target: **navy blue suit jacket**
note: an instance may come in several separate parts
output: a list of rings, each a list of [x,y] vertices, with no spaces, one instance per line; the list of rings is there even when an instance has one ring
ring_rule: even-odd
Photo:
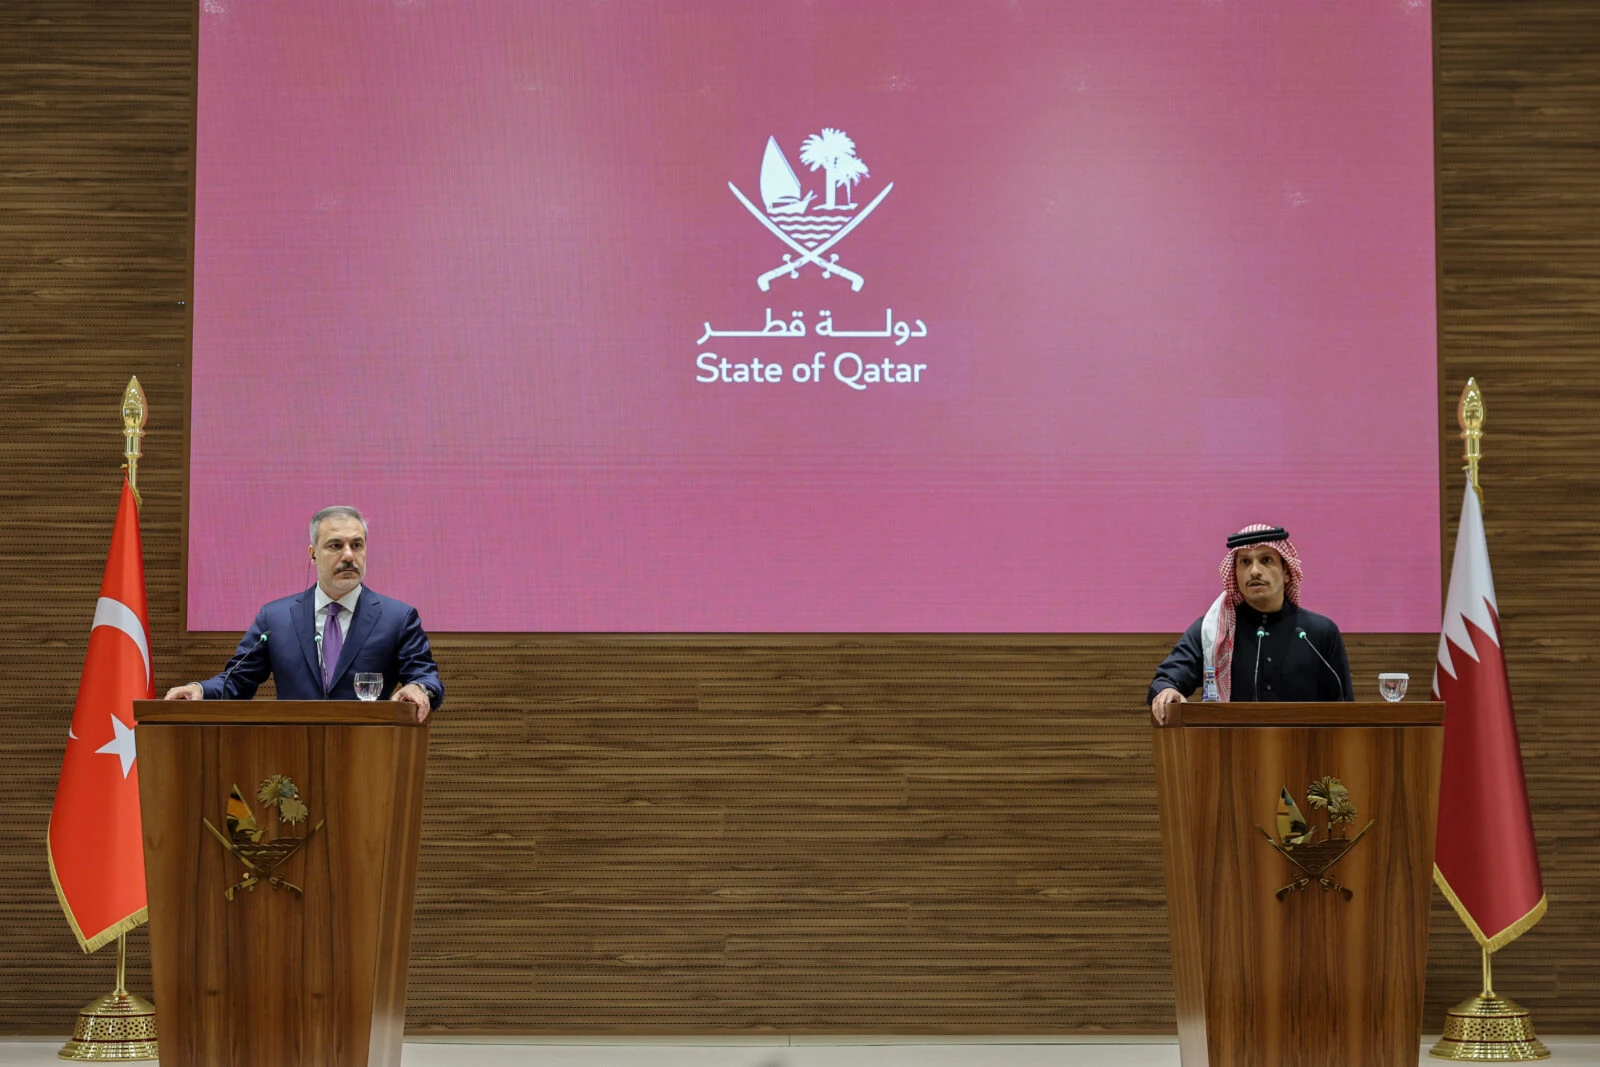
[[[362,587],[330,688],[324,693],[315,639],[315,586],[299,594],[270,602],[262,608],[223,672],[201,683],[206,699],[250,699],[270,674],[275,679],[278,699],[356,699],[353,676],[360,671],[384,674],[383,700],[404,684],[417,683],[429,691],[433,708],[441,706],[444,694],[430,646],[414,607]],[[259,637],[269,635],[264,646]]]

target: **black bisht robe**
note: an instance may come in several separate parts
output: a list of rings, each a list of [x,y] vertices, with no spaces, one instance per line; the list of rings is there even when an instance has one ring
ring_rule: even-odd
[[[1281,611],[1264,614],[1243,603],[1238,605],[1231,678],[1233,701],[1351,701],[1355,700],[1346,651],[1340,632],[1331,619],[1286,601]],[[1203,682],[1202,615],[1186,632],[1158,669],[1146,697],[1149,704],[1161,690],[1172,687],[1188,698]],[[1257,639],[1257,628],[1264,628],[1268,636]],[[1257,678],[1257,645],[1260,649],[1259,674]],[[1303,628],[1307,638],[1298,635]]]

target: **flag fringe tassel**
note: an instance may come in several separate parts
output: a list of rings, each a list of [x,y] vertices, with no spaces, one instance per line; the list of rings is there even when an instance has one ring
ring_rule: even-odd
[[[60,905],[78,942],[86,954],[94,952],[148,921],[148,906],[144,907],[105,928],[89,938],[85,937],[75,916],[59,881],[53,859],[53,853],[47,842],[47,858],[52,883]]]
[[[1485,951],[1493,953],[1506,946],[1533,927],[1547,912],[1547,896],[1542,894],[1536,905],[1525,914],[1491,937],[1487,936],[1452,889],[1442,872],[1435,863],[1434,870],[1434,880],[1461,920]]]

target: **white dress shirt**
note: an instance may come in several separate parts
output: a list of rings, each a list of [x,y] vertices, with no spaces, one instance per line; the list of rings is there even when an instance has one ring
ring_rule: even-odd
[[[339,614],[338,621],[342,638],[347,638],[356,606],[363,587],[359,584],[336,602],[345,609]],[[315,602],[314,617],[317,637],[322,637],[327,620],[329,606],[335,601],[324,592],[319,583],[315,588]],[[317,640],[317,647],[319,666],[325,669],[322,656],[322,641]]]

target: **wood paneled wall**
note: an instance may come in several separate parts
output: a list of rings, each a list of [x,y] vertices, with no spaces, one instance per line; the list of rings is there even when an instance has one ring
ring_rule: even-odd
[[[1173,1024],[1149,740],[1136,706],[1163,638],[713,638],[446,635],[436,643],[452,698],[434,733],[412,972],[412,1029],[601,1033],[1170,1031]],[[110,955],[84,960],[59,913],[43,861],[48,809],[117,497],[117,399],[130,372],[143,380],[154,409],[141,478],[155,661],[162,685],[215,669],[228,642],[179,630],[194,11],[178,1],[16,0],[0,7],[0,554],[0,716],[5,789],[0,802],[0,1033],[65,1033],[73,1010],[109,986]],[[1469,373],[1488,393],[1487,519],[1550,905],[1549,918],[1497,958],[1498,984],[1531,1007],[1547,1032],[1600,1030],[1600,844],[1590,807],[1600,781],[1600,719],[1589,696],[1600,653],[1599,461],[1600,331],[1600,6],[1560,0],[1444,0],[1437,8],[1443,426]],[[1436,901],[1426,1017],[1476,990],[1477,952],[1458,922]],[[1350,640],[1356,677],[1395,667],[1428,678],[1435,639],[1355,636]],[[1460,489],[1455,443],[1446,438],[1448,551]],[[142,933],[133,935],[135,985],[149,990]]]

